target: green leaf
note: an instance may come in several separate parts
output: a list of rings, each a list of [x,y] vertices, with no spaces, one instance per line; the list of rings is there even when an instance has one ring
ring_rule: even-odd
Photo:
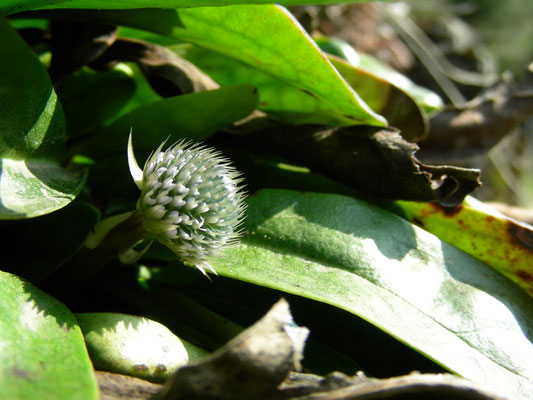
[[[444,104],[440,96],[430,90],[416,84],[408,78],[373,56],[366,54],[359,54],[359,63],[356,67],[362,70],[367,71],[382,78],[387,81],[400,88],[410,95],[413,99],[429,113],[443,108]]]
[[[83,186],[85,177],[83,173],[69,171],[59,166],[53,159],[60,155],[64,147],[65,135],[64,116],[49,78],[44,68],[30,49],[4,19],[0,17],[0,36],[5,44],[0,47],[0,219],[14,219],[32,217],[45,214],[61,208],[73,200]]]
[[[260,97],[258,105],[259,109],[289,123],[310,124],[331,124],[332,118],[323,111],[324,104],[318,99],[279,78],[233,58],[217,52],[197,46],[187,45],[179,45],[170,48],[181,56],[187,59],[204,71],[222,85],[229,85],[243,83],[250,83],[258,88]]]
[[[404,217],[449,243],[478,259],[515,282],[533,297],[533,227],[513,221],[499,215],[495,215],[480,208],[473,198],[467,198],[465,204],[453,208],[440,206],[432,203],[420,203],[400,201],[394,203],[399,207]]]
[[[70,203],[82,189],[85,181],[85,173],[77,171],[70,171],[62,168],[54,162],[46,160],[14,160],[5,158],[0,160],[0,219],[15,219],[35,217],[56,211]]]
[[[340,58],[346,61],[361,74],[366,72],[378,77],[405,91],[421,106],[428,112],[443,108],[442,99],[435,93],[423,87],[417,85],[408,78],[373,56],[365,53],[357,53],[349,43],[335,37],[318,37],[315,40],[322,50],[331,55],[336,56],[331,59],[332,63],[337,67],[335,62]]]
[[[177,10],[161,9],[112,11],[54,12],[65,18],[79,18],[96,22],[124,25],[150,31],[195,44],[239,61],[256,69],[264,74],[271,75],[302,93],[302,97],[306,99],[300,112],[318,114],[322,122],[339,125],[364,124],[382,126],[386,124],[385,119],[371,110],[342,78],[299,24],[284,8],[277,5],[240,5],[236,6],[187,8]]]
[[[249,82],[259,89],[260,99],[258,108],[292,124],[332,124],[332,118],[324,108],[328,106],[321,99],[310,96],[308,92],[277,77],[225,55],[198,46],[186,45],[178,45],[170,48],[193,63],[223,85]],[[367,74],[363,77],[359,73],[358,80],[354,80],[356,92],[376,111],[386,111],[386,106],[394,96],[396,100],[402,101],[402,115],[410,114],[409,127],[415,127],[415,135],[422,136],[425,131],[425,123],[421,114],[414,102],[400,90],[393,87],[380,79]],[[398,121],[394,119],[388,122],[392,124]]]
[[[244,84],[225,87],[220,89],[172,97],[140,107],[124,115],[107,127],[100,130],[75,147],[74,151],[95,157],[125,152],[128,141],[128,135],[132,130],[135,151],[151,151],[171,135],[170,143],[177,138],[188,138],[198,141],[206,139],[217,130],[245,117],[253,111],[257,103],[257,90],[251,85]]]
[[[98,389],[91,364],[85,346],[82,335],[75,318],[63,304],[16,276],[0,271],[0,349],[0,399],[85,400],[98,399]]]
[[[395,83],[373,72],[373,70],[367,70],[353,66],[345,60],[332,56],[328,56],[329,59],[342,76],[367,103],[372,109],[386,117],[390,125],[401,130],[402,137],[409,141],[414,142],[421,140],[427,133],[427,119],[425,113],[410,95]]]
[[[362,75],[366,72],[378,77],[401,89],[411,96],[414,100],[428,112],[443,108],[442,99],[435,93],[427,89],[416,84],[408,78],[395,70],[372,55],[357,52],[349,43],[335,37],[319,37],[314,39],[322,50],[331,55],[336,56],[330,59],[336,67],[335,62],[339,57],[346,61]]]
[[[124,0],[4,0],[0,6],[0,13],[8,14],[36,9],[45,8],[53,9],[60,8],[68,8],[105,9],[148,8],[157,8],[162,6],[161,1],[157,0],[134,0],[125,2]],[[223,6],[234,4],[248,4],[255,3],[260,4],[267,3],[271,3],[271,0],[165,0],[164,7],[167,8],[192,7]],[[279,0],[279,4],[287,6],[307,4],[335,4],[341,2],[359,3],[366,0],[283,0]],[[381,1],[389,1],[387,0],[378,0]]]
[[[108,71],[96,72],[87,68],[82,69],[67,79],[58,94],[65,113],[69,138],[86,135],[108,126],[123,115],[141,106],[147,105],[162,100],[161,96],[156,94],[137,65],[133,63],[124,63],[120,62]]]
[[[323,104],[296,87],[285,82],[279,78],[263,72],[251,66],[219,53],[196,46],[188,45],[177,45],[170,48],[181,56],[188,59],[223,85],[248,82],[253,84],[259,89],[260,97],[259,108],[289,123],[328,123],[332,121],[320,113]],[[401,129],[404,137],[409,140],[418,140],[424,136],[427,131],[425,114],[410,93],[397,83],[404,83],[398,78],[401,74],[392,75],[376,74],[371,70],[355,67],[340,59],[328,55],[328,59],[355,91],[372,109],[385,117],[391,126]]]
[[[245,223],[248,235],[222,258],[210,261],[216,271],[221,275],[284,291],[327,303],[351,312],[372,323],[452,371],[514,399],[527,399],[533,389],[533,347],[530,333],[533,328],[533,300],[512,283],[483,264],[425,231],[388,212],[356,199],[337,195],[314,194],[277,190],[264,190],[249,200],[248,215]]]
[[[64,131],[64,117],[46,70],[32,51],[4,18],[0,17],[0,34],[3,44],[0,49],[0,157],[20,159],[30,156],[52,156],[58,154],[61,150],[65,140]]]
[[[84,336],[91,359],[96,369],[129,375],[153,381],[163,381],[169,377],[181,366],[187,364],[189,357],[186,349],[180,339],[167,328],[159,323],[143,317],[113,313],[84,313],[75,315],[79,323]]]

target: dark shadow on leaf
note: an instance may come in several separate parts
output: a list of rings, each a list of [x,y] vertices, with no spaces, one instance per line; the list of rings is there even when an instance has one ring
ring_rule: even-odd
[[[81,137],[97,130],[104,126],[117,115],[133,95],[135,90],[135,81],[123,71],[114,69],[96,74],[83,71],[72,76],[67,79],[63,88],[58,93],[65,115],[68,135],[70,144],[77,141]]]
[[[127,329],[136,329],[143,323],[150,321],[144,317],[117,313],[83,313],[75,315],[79,322],[85,336],[90,332],[95,332],[100,336],[108,332],[118,332],[118,325],[123,324],[123,327]]]
[[[395,260],[402,260],[409,250],[415,248],[417,244],[413,227],[409,224],[403,222],[399,217],[397,223],[390,223],[391,218],[397,218],[366,202],[342,196],[338,196],[334,207],[327,208],[321,214],[318,209],[320,205],[315,205],[313,199],[307,198],[297,203],[294,209],[296,213],[306,216],[307,221],[325,228],[338,231],[355,238],[372,240],[383,256]],[[314,211],[313,218],[307,218],[310,209]]]
[[[67,332],[71,329],[77,327],[77,322],[69,310],[58,300],[34,286],[25,280],[21,279],[24,293],[24,300],[26,303],[25,311],[33,313],[36,316],[45,318],[50,317],[54,318],[58,326]]]
[[[320,237],[313,225],[344,233],[354,238],[372,241],[383,256],[392,260],[402,260],[410,250],[417,246],[414,228],[400,218],[363,201],[344,196],[301,193],[281,190],[263,192],[259,205],[252,199],[249,204],[248,215],[244,225],[248,233],[243,241],[288,255],[293,255],[352,272],[363,266],[350,254],[354,249],[349,249],[345,252],[340,251],[328,252],[328,247],[333,245],[340,246],[345,245],[340,238],[338,243],[333,244]],[[286,219],[287,224],[272,234],[272,229],[267,229],[268,233],[263,233],[261,225],[276,214],[289,209],[301,218],[300,224],[291,216]]]

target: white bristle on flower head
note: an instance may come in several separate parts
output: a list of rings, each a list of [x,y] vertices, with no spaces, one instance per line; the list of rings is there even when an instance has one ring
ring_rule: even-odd
[[[240,174],[220,152],[192,142],[179,141],[164,151],[161,151],[164,143],[148,158],[142,172],[142,179],[138,170],[136,180],[131,158],[133,153],[130,138],[129,158],[133,176],[142,192],[136,207],[143,217],[143,226],[146,231],[156,236],[159,241],[170,249],[185,262],[194,265],[205,274],[206,269],[216,273],[207,260],[219,254],[222,249],[236,242],[243,232],[239,229],[244,216],[245,206]]]

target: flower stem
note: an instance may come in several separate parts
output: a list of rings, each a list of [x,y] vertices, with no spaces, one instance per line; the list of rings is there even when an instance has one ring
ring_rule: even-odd
[[[142,216],[138,211],[134,211],[131,216],[110,230],[98,247],[91,249],[84,247],[70,260],[62,267],[54,272],[41,282],[45,288],[50,286],[59,289],[68,287],[72,288],[79,285],[93,276],[121,253],[130,248],[141,240],[149,236],[142,224]]]

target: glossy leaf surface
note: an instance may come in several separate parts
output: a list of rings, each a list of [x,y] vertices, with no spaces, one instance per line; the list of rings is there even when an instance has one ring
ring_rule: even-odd
[[[408,78],[396,71],[386,64],[374,57],[366,54],[359,54],[359,62],[355,67],[378,76],[400,88],[410,95],[414,100],[428,112],[438,110],[443,108],[444,104],[440,96],[430,90],[416,84]]]
[[[277,190],[265,190],[250,199],[246,224],[248,234],[240,245],[212,264],[219,274],[318,300],[349,311],[372,323],[450,370],[514,399],[527,399],[533,388],[533,346],[530,335],[533,324],[533,300],[505,278],[489,269],[484,264],[398,217],[362,201],[338,195],[310,194]]]
[[[169,329],[157,322],[142,317],[115,313],[81,313],[76,316],[85,338],[90,356],[95,368],[108,371],[134,376],[153,381],[161,381],[170,377],[175,370],[189,361],[189,357],[183,343]]]
[[[91,365],[80,329],[75,318],[63,304],[16,276],[0,271],[0,349],[0,398],[5,399],[81,400],[98,400],[98,390]]]
[[[50,213],[63,207],[72,201],[82,188],[86,175],[82,172],[73,172],[63,169],[54,162],[46,160],[23,160],[1,159],[0,164],[0,219],[16,219],[34,217]]]
[[[65,139],[64,116],[51,82],[44,68],[32,51],[9,25],[5,19],[0,18],[0,35],[4,43],[0,49],[0,219],[14,219],[38,216],[60,209],[74,199],[84,185],[84,173],[64,169],[54,160],[62,151]]]
[[[178,10],[164,9],[103,11],[97,12],[87,10],[82,12],[68,11],[59,15],[89,21],[122,25],[138,28],[192,43],[227,56],[252,67],[264,74],[271,75],[293,88],[300,91],[306,100],[299,112],[307,114],[314,112],[323,123],[342,125],[364,124],[382,126],[386,124],[385,119],[371,110],[366,104],[341,77],[318,47],[289,12],[277,5],[248,5],[188,8]]]
[[[97,131],[85,141],[81,142],[75,149],[80,152],[93,157],[121,153],[125,151],[128,140],[128,134],[132,131],[134,147],[135,151],[151,151],[169,137],[170,144],[178,138],[186,138],[198,141],[204,140],[217,130],[245,117],[255,109],[257,102],[257,90],[251,85],[244,84],[225,87],[216,90],[200,92],[188,95],[182,95],[164,99],[147,105],[141,106],[122,116],[110,125]],[[106,146],[101,146],[104,141]]]
[[[259,108],[273,115],[290,123],[327,123],[332,122],[321,114],[321,108],[323,104],[312,97],[306,92],[286,82],[278,77],[268,74],[225,55],[196,46],[180,45],[173,47],[175,51],[198,66],[223,85],[248,82],[254,84],[259,90],[260,97]],[[330,59],[335,67],[358,94],[371,108],[385,117],[392,126],[400,128],[413,138],[424,136],[426,129],[424,117],[416,104],[406,93],[380,78],[366,72],[362,72],[338,59]],[[390,106],[396,101],[403,106],[395,108]],[[337,62],[344,69],[338,69]]]
[[[374,74],[371,70],[366,70],[352,65],[346,61],[336,57],[327,56],[335,67],[344,78],[365,101],[375,110],[386,117],[390,125],[401,130],[402,137],[409,141],[414,142],[423,138],[427,133],[427,124],[425,112],[419,106],[411,96],[402,87],[378,74]]]
[[[42,8],[48,8],[52,9],[59,8],[116,9],[143,8],[156,8],[162,6],[161,1],[155,0],[135,0],[131,1],[119,0],[16,0],[5,0],[0,7],[0,11],[7,14]],[[230,5],[234,4],[271,3],[271,0],[166,0],[164,4],[168,8],[191,7],[222,6]],[[310,2],[309,0],[281,0],[277,3],[287,6],[310,4],[335,4],[340,2],[337,0],[315,0]],[[346,0],[343,2],[357,3],[363,0]]]

